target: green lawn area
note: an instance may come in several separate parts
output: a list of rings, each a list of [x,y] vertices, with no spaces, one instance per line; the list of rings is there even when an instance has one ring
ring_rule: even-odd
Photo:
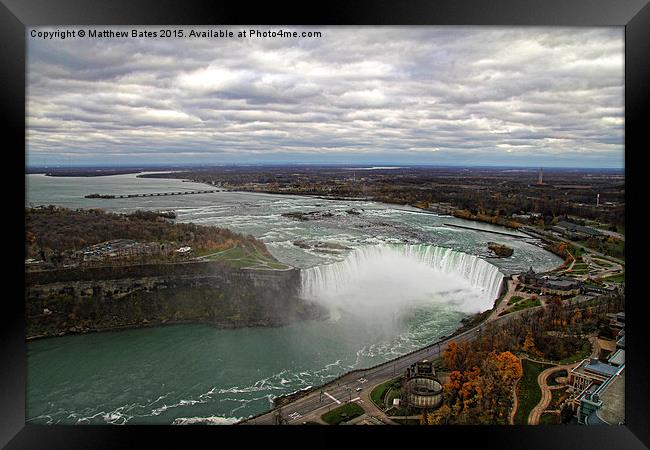
[[[524,299],[524,297],[518,296],[512,296],[507,304],[512,305]]]
[[[622,273],[602,278],[603,282],[604,281],[619,283],[623,283],[625,280],[625,274],[623,271]]]
[[[284,264],[278,262],[261,253],[257,249],[246,247],[236,246],[226,250],[202,255],[202,259],[212,261],[223,261],[234,267],[241,268],[253,268],[276,269],[280,270],[290,268]]]
[[[613,257],[615,258],[624,259],[625,255],[625,242],[621,240],[616,240],[612,242],[605,240],[582,240],[578,242],[579,244],[597,251],[607,256]]]
[[[591,345],[589,341],[585,341],[580,350],[575,354],[561,360],[556,363],[559,365],[569,364],[571,363],[583,360],[589,357],[591,353],[592,349]]]
[[[322,420],[331,425],[336,425],[342,422],[347,421],[355,417],[357,417],[363,414],[364,410],[356,403],[350,402],[352,403],[347,403],[338,407],[333,410],[326,413],[321,416]]]
[[[400,388],[393,388],[386,394],[385,403],[389,404],[387,405],[392,405],[394,399],[396,398],[400,398],[401,394],[402,393]]]
[[[576,277],[589,274],[589,271],[587,270],[572,270],[571,272],[567,272],[567,276],[572,277]]]
[[[528,299],[519,300],[499,315],[503,315],[514,312],[533,307],[540,306],[541,304],[540,300],[538,299],[533,300],[528,298]],[[509,305],[511,304],[509,301]]]
[[[400,378],[394,379],[389,380],[377,386],[372,390],[370,395],[371,399],[375,404],[377,406],[383,410],[385,406],[383,400],[384,400],[384,396],[389,387],[394,384],[398,387],[401,386],[399,382],[401,377]]]
[[[595,264],[599,266],[604,268],[608,268],[613,267],[613,264],[608,261],[599,258],[593,257],[592,260]]]
[[[539,402],[541,398],[541,390],[537,382],[538,375],[549,366],[522,359],[523,374],[518,385],[518,408],[514,419],[514,423],[524,425],[528,423],[528,417],[531,411]]]
[[[577,273],[584,274],[588,272],[589,268],[588,264],[587,264],[583,262],[578,262],[573,265],[573,266],[570,273]]]
[[[584,248],[581,246],[573,246],[573,248],[568,250],[573,254],[573,256],[576,258],[581,257],[584,253]],[[580,242],[580,244],[585,244],[581,242]]]

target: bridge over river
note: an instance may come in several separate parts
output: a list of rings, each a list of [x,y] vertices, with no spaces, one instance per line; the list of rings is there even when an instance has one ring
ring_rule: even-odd
[[[187,191],[165,192],[144,193],[134,194],[90,194],[85,196],[85,198],[94,198],[109,199],[124,198],[147,197],[164,196],[185,195],[202,194],[209,193],[213,193],[220,192],[217,190],[196,190],[194,191]]]

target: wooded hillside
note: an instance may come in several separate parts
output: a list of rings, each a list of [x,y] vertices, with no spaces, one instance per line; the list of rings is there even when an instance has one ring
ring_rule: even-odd
[[[271,257],[264,244],[252,236],[236,233],[227,229],[211,226],[202,226],[189,223],[174,223],[155,212],[147,211],[139,211],[129,214],[121,214],[109,213],[99,209],[80,209],[76,210],[50,206],[37,208],[26,208],[25,213],[25,233],[26,257],[42,258],[44,254],[76,251],[95,244],[116,239],[130,239],[141,242],[167,243],[192,247],[195,253],[222,250],[237,246],[255,249],[265,255]]]

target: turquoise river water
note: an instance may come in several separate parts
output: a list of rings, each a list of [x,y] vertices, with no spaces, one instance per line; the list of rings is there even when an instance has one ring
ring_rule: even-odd
[[[64,424],[182,424],[195,423],[228,424],[268,409],[275,397],[323,383],[348,370],[374,365],[435,341],[457,329],[465,316],[491,308],[503,276],[526,269],[545,270],[561,264],[560,259],[536,246],[533,238],[502,228],[419,211],[415,208],[364,201],[327,200],[309,197],[226,192],[182,196],[117,199],[84,199],[86,193],[140,193],[206,189],[206,185],[170,179],[145,179],[130,175],[84,178],[58,178],[35,174],[26,176],[26,204],[37,205],[53,204],[73,208],[100,208],[121,213],[137,209],[176,210],[178,221],[220,226],[253,235],[262,240],[278,260],[302,269],[303,296],[324,303],[332,311],[329,320],[300,322],[285,327],[224,330],[202,325],[172,325],[164,327],[66,336],[28,342],[27,421],[31,423]],[[515,249],[510,258],[488,258],[487,241],[498,241]],[[304,223],[285,216],[283,212],[328,212]],[[343,250],[323,249],[322,244],[335,244]],[[486,231],[457,228],[453,224],[480,228]],[[508,236],[489,232],[498,231],[513,234]],[[347,213],[353,207],[358,214]]]

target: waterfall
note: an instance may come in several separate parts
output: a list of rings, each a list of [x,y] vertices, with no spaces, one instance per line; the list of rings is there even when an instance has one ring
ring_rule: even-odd
[[[330,299],[348,295],[351,289],[356,289],[357,298],[366,292],[374,298],[385,296],[392,303],[400,301],[400,297],[418,295],[435,290],[443,296],[460,289],[472,289],[465,293],[465,310],[485,310],[490,308],[500,293],[503,275],[495,266],[476,256],[446,248],[423,244],[417,245],[385,245],[363,247],[352,251],[342,261],[301,270],[302,293],[303,297],[316,299],[326,297]],[[376,303],[368,303],[371,307],[380,305]]]

